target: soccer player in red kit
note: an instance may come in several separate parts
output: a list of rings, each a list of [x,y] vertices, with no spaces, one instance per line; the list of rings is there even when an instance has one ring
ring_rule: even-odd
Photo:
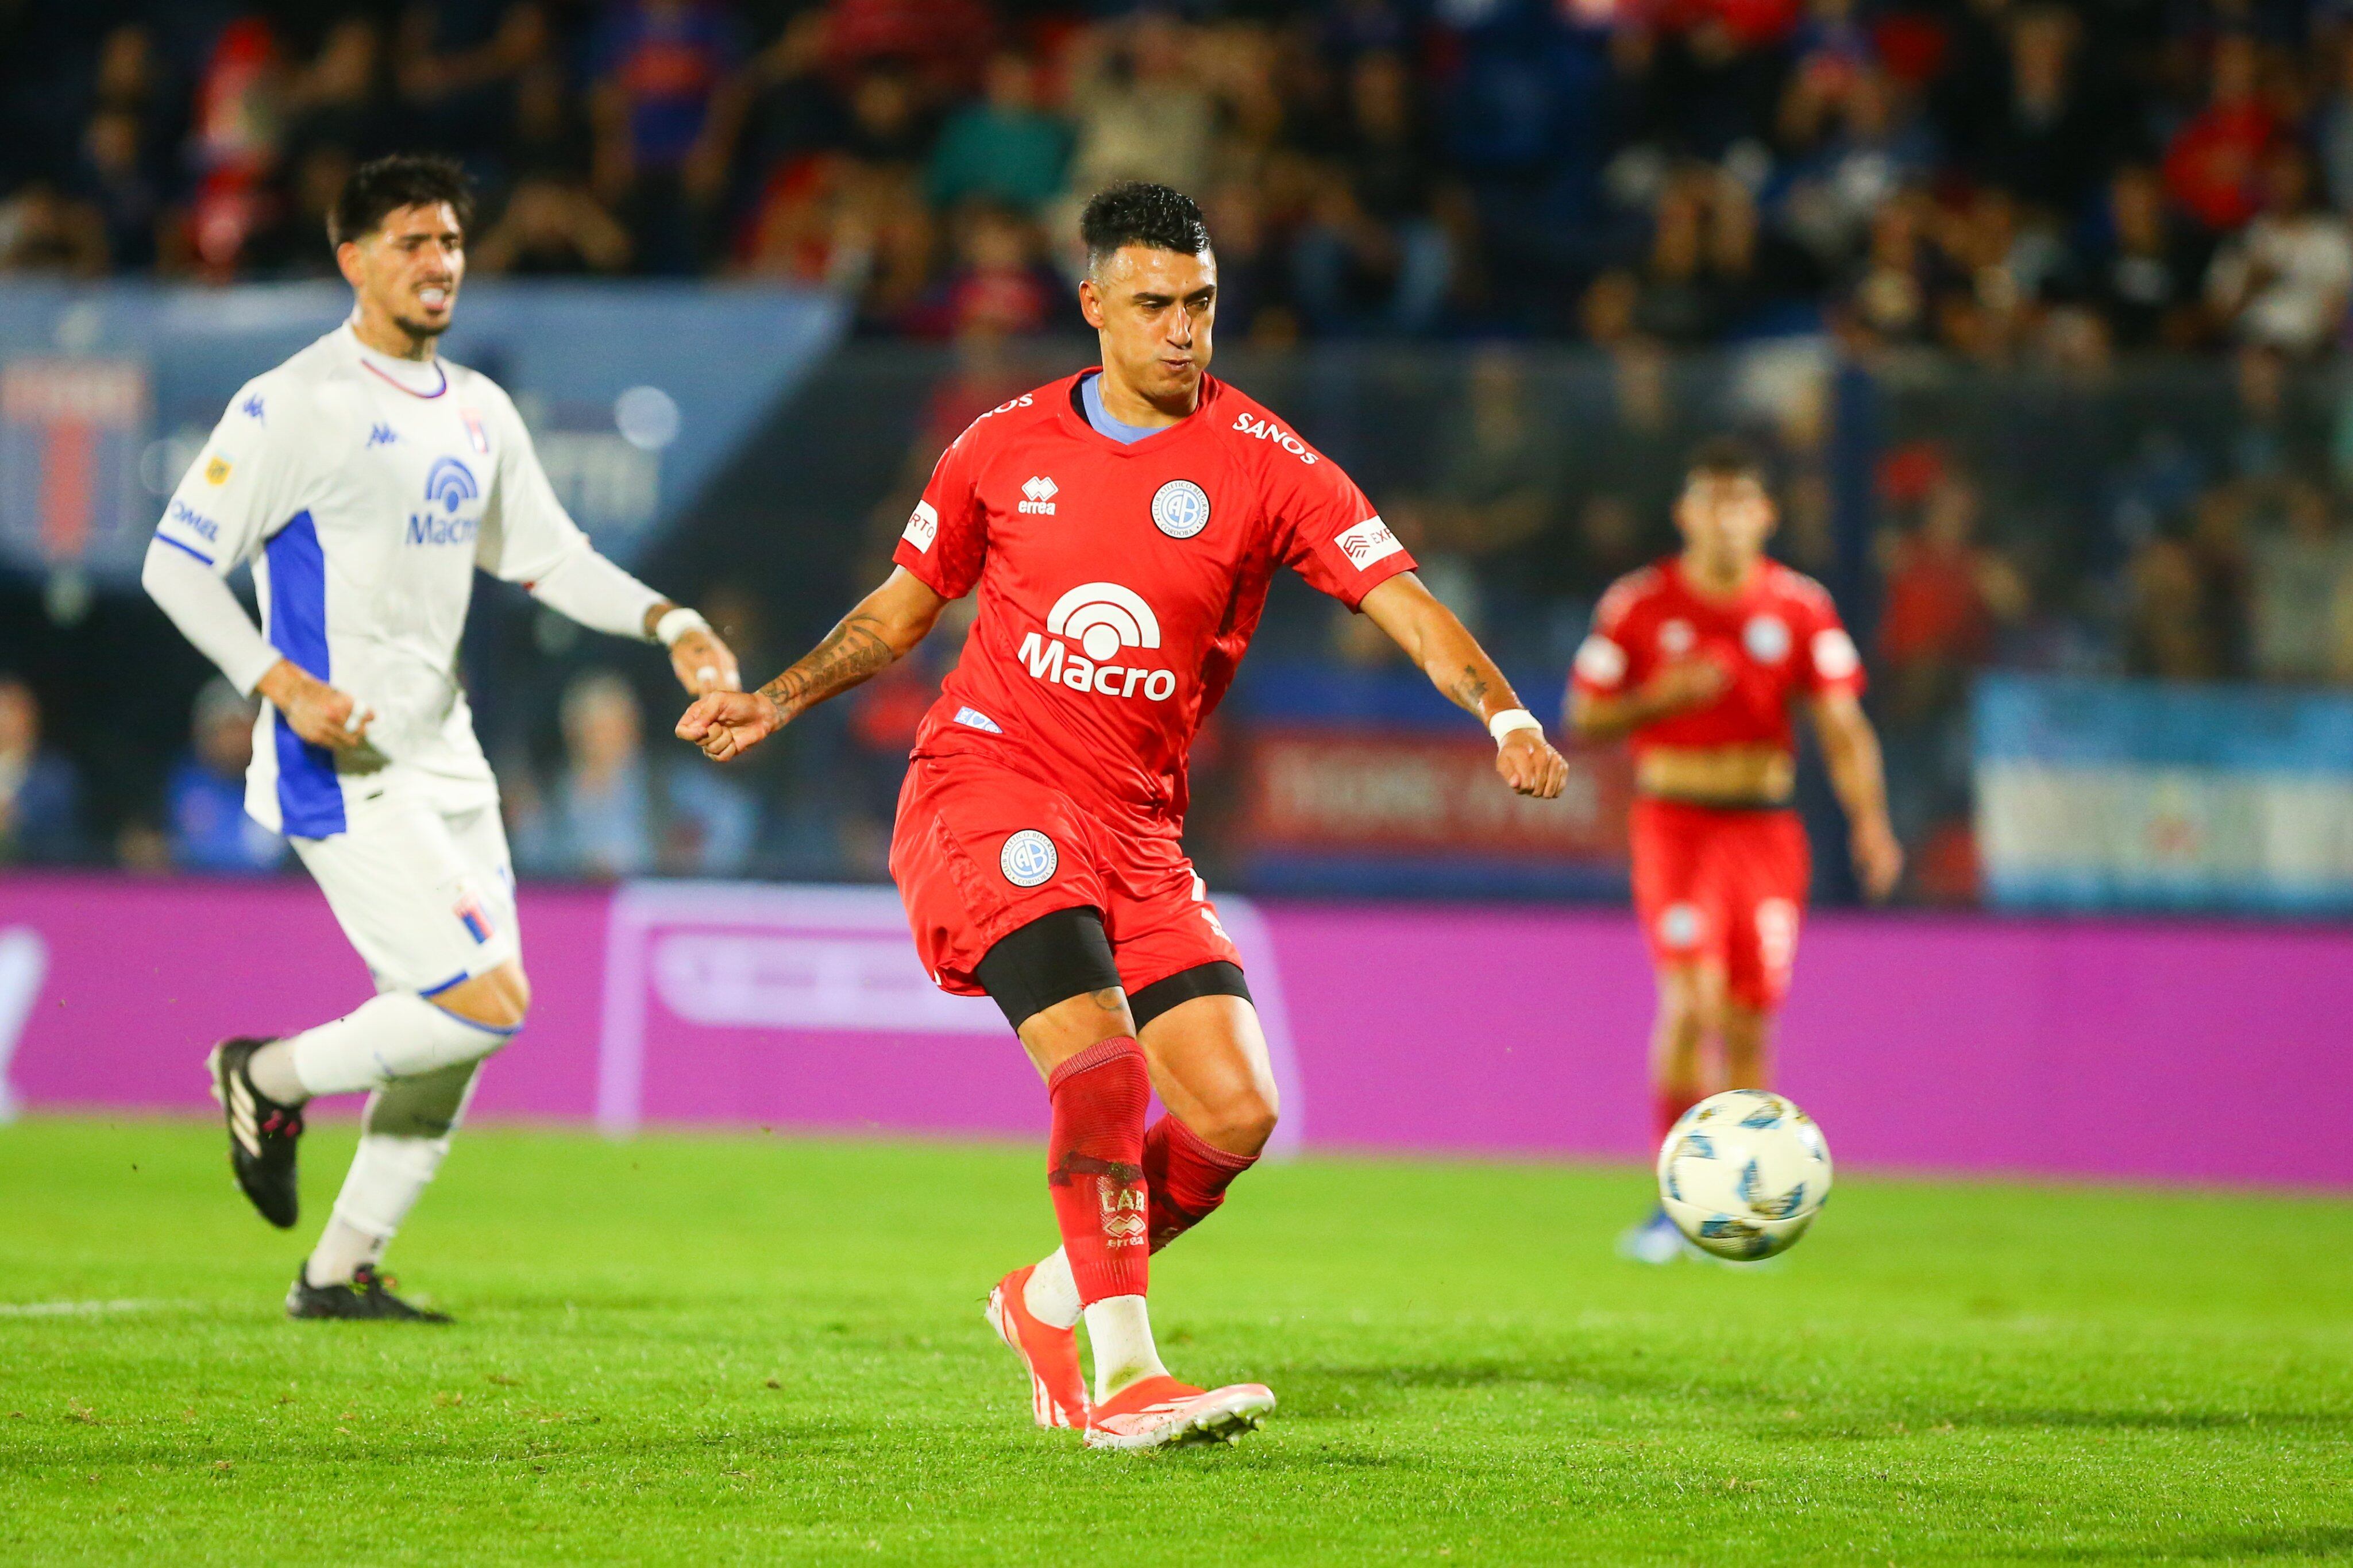
[[[1826,589],[1763,553],[1778,518],[1758,460],[1736,441],[1706,444],[1692,461],[1673,517],[1685,543],[1681,553],[1620,579],[1603,597],[1574,665],[1567,706],[1570,727],[1588,740],[1630,735],[1637,772],[1631,832],[1633,900],[1658,973],[1660,1002],[1651,1054],[1657,1136],[1662,1140],[1688,1106],[1726,1087],[1766,1087],[1771,1021],[1788,984],[1810,877],[1809,845],[1790,803],[1795,775],[1792,708],[1808,711],[1850,826],[1852,858],[1866,893],[1883,899],[1900,877],[1903,857],[1886,815],[1880,747],[1861,706],[1862,663]],[[1669,1263],[1683,1250],[1679,1235],[1661,1209],[1620,1241],[1626,1256]]]
[[[1210,1214],[1267,1142],[1278,1111],[1266,1048],[1236,952],[1180,845],[1191,739],[1231,681],[1280,567],[1368,616],[1496,737],[1501,778],[1522,795],[1556,796],[1566,768],[1485,653],[1414,575],[1413,562],[1349,479],[1262,406],[1208,375],[1218,268],[1195,203],[1166,186],[1127,184],[1097,195],[1081,219],[1090,263],[1079,301],[1101,344],[1102,367],[1051,383],[985,414],[944,451],[895,552],[893,573],[810,654],[760,690],[693,704],[677,731],[724,761],[903,655],[928,633],[945,604],[977,589],[979,609],[958,666],[920,729],[901,796],[891,860],[923,964],[944,990],[996,999],[1046,1081],[1051,1111],[1047,1179],[1062,1247],[997,1284],[988,1320],[1024,1363],[1039,1426],[1083,1426],[1088,1446],[1127,1448],[1239,1436],[1272,1409],[1273,1394],[1255,1383],[1204,1391],[1171,1378],[1155,1351],[1145,1304],[1149,1255]],[[1095,1366],[1092,1397],[1081,1373],[1074,1328],[1083,1319]],[[1146,1125],[1147,1098],[1156,1089],[1168,1114]]]

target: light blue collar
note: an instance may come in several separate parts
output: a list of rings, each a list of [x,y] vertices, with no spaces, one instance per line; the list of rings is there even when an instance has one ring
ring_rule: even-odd
[[[1159,432],[1166,426],[1145,426],[1124,424],[1109,416],[1103,402],[1100,389],[1101,373],[1097,372],[1085,376],[1081,384],[1081,399],[1085,415],[1092,427],[1104,436],[1122,444],[1131,444]]]

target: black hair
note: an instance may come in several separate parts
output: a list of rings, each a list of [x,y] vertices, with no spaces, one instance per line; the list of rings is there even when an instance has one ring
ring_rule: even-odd
[[[1101,268],[1120,247],[1134,244],[1194,256],[1209,249],[1209,236],[1202,211],[1189,196],[1166,185],[1144,182],[1124,182],[1099,191],[1088,201],[1081,219],[1081,235],[1087,249],[1090,269]]]
[[[376,229],[391,213],[411,205],[447,204],[453,209],[461,232],[470,227],[474,211],[471,183],[457,162],[435,155],[393,154],[363,163],[346,179],[328,216],[328,237],[332,246],[356,241]]]
[[[1733,435],[1717,435],[1702,441],[1691,453],[1685,466],[1686,479],[1751,478],[1762,485],[1767,480],[1767,469],[1761,453],[1746,440]]]

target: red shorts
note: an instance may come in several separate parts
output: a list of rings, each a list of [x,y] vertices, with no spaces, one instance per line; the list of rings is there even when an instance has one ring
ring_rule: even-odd
[[[1187,969],[1216,961],[1240,962],[1206,896],[1205,887],[1176,839],[1120,834],[1062,792],[1006,769],[963,758],[918,757],[911,761],[900,798],[889,867],[906,907],[918,955],[937,985],[953,994],[982,995],[974,970],[991,947],[1012,931],[1057,910],[1089,906],[1100,910],[1123,984],[1129,994]]]
[[[1731,998],[1760,1010],[1777,1007],[1788,987],[1810,880],[1809,844],[1795,812],[1719,808],[1641,797],[1631,809],[1632,885],[1636,908],[1655,963],[1662,967],[1703,962],[1723,969]]]

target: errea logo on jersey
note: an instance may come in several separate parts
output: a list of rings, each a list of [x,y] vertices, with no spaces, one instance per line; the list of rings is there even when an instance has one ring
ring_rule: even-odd
[[[1062,595],[1049,613],[1045,636],[1031,631],[1024,638],[1018,654],[1033,679],[1101,695],[1131,698],[1140,693],[1151,701],[1166,700],[1176,690],[1175,672],[1112,663],[1124,647],[1158,648],[1162,640],[1156,615],[1139,595],[1118,584],[1098,582],[1082,584]],[[1071,652],[1063,638],[1077,642],[1083,654]]]
[[[1056,505],[1052,498],[1058,493],[1059,487],[1052,479],[1046,477],[1032,477],[1021,486],[1024,499],[1018,506],[1018,510],[1022,514],[1052,515],[1056,513]]]

